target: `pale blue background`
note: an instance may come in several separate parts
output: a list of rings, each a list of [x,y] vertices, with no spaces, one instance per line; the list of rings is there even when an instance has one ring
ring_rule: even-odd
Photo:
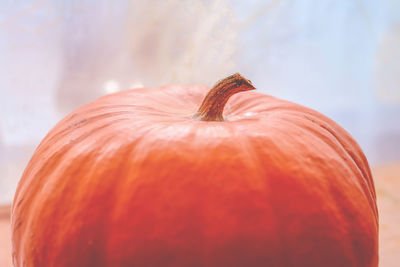
[[[201,1],[126,1],[97,0],[73,1],[30,0],[14,1],[5,0],[0,3],[0,204],[11,200],[18,180],[35,147],[56,122],[78,106],[104,94],[139,86],[157,86],[170,83],[204,83],[210,85],[227,74],[239,71],[251,80],[260,91],[314,108],[336,120],[358,140],[372,165],[400,159],[400,0],[341,0],[309,1],[303,0],[243,1],[239,0]]]

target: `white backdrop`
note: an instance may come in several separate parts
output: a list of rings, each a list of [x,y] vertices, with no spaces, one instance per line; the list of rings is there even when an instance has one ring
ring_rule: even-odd
[[[400,160],[400,1],[394,0],[328,0],[324,1],[298,0],[245,1],[237,0],[198,1],[126,0],[86,0],[82,1],[52,0],[32,0],[16,1],[4,0],[0,6],[0,204],[11,201],[18,179],[38,143],[57,121],[77,107],[104,94],[135,87],[156,86],[171,83],[202,83],[210,85],[231,72],[241,72],[253,82],[260,91],[312,107],[336,120],[358,140],[372,164]]]

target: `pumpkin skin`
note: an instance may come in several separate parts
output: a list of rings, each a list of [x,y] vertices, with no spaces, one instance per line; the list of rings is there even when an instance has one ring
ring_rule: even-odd
[[[194,118],[195,114],[210,88],[206,86],[195,85],[189,86],[172,85],[163,87],[135,89],[101,97],[70,114],[55,126],[38,146],[19,183],[12,206],[12,226],[13,258],[15,266],[361,266],[378,266],[378,216],[374,186],[368,163],[360,148],[350,135],[337,124],[321,114],[308,108],[256,92],[248,92],[232,95],[224,110],[224,121],[203,121]]]

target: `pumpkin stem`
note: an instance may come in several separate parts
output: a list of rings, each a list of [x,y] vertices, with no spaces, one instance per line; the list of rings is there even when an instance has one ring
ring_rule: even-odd
[[[235,94],[241,92],[247,91],[255,89],[250,80],[248,80],[238,73],[236,73],[225,78],[219,81],[213,86],[204,99],[200,107],[194,117],[199,120],[206,121],[224,121],[223,116],[223,112],[225,105],[230,97]]]

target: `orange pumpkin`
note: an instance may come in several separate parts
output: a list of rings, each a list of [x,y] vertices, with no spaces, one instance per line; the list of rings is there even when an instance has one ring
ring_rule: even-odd
[[[136,89],[105,96],[76,110],[55,126],[37,148],[22,177],[15,195],[12,211],[13,258],[15,266],[282,266],[378,266],[378,217],[374,185],[367,161],[360,148],[350,135],[333,121],[311,109],[256,92],[237,93],[254,89],[250,82],[237,73],[216,84],[211,90],[205,86],[190,86],[172,85],[159,88]]]

